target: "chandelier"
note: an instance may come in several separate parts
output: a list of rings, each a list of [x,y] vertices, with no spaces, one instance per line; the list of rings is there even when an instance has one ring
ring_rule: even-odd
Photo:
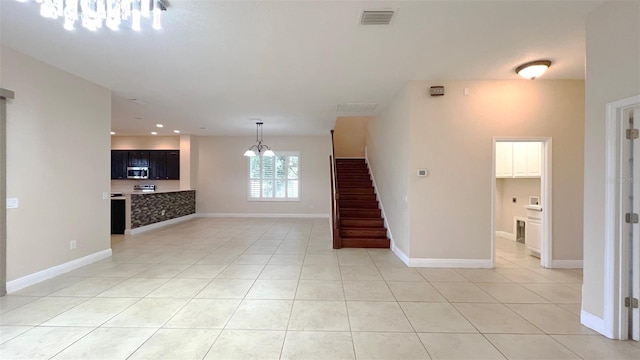
[[[40,13],[42,17],[54,19],[63,18],[65,30],[73,31],[76,21],[80,20],[83,27],[92,31],[102,28],[103,24],[112,30],[117,31],[122,23],[130,23],[131,30],[140,31],[142,18],[151,18],[153,29],[161,29],[161,13],[167,9],[166,3],[162,0],[34,0],[40,4]],[[16,0],[20,2],[25,2],[28,0]]]
[[[262,136],[262,128],[263,122],[259,121],[260,122],[256,122],[257,127],[256,134],[256,144],[250,146],[248,150],[243,155],[249,157],[259,156],[261,155],[271,157],[276,155],[270,148],[270,147],[263,143]],[[254,150],[257,150],[257,155],[256,153]],[[266,149],[263,153],[261,152]]]

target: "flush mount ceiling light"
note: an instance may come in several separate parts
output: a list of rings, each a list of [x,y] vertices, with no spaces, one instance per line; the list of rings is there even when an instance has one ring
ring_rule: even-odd
[[[547,60],[538,60],[534,61],[520,65],[515,70],[517,74],[527,79],[531,79],[532,80],[542,75],[551,65],[551,61]]]
[[[274,152],[270,148],[270,147],[263,143],[262,136],[262,130],[263,122],[260,121],[256,122],[257,127],[256,132],[256,144],[250,146],[248,150],[243,154],[248,157],[260,156],[261,155],[270,157],[275,156]],[[254,150],[257,150],[257,155],[256,153]]]
[[[151,18],[152,28],[161,29],[161,13],[167,10],[167,5],[164,0],[34,0],[40,4],[40,13],[42,17],[55,19],[63,18],[65,30],[74,30],[74,23],[80,19],[83,27],[92,31],[102,28],[103,23],[112,30],[117,31],[122,23],[130,24],[131,29],[137,31],[141,30],[142,18]],[[28,0],[16,0],[21,3]]]

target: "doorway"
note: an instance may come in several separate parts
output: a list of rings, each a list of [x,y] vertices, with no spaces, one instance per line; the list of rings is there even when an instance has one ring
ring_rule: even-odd
[[[6,99],[14,99],[14,92],[0,88],[0,199],[6,199]],[[0,207],[0,297],[6,295],[6,207],[4,205]]]
[[[640,95],[607,104],[606,141],[606,178],[618,180],[607,182],[605,194],[605,225],[604,286],[605,290],[604,313],[605,332],[607,336],[616,339],[640,341],[640,310],[637,302],[640,297],[640,222],[638,218],[640,211]]]
[[[501,138],[493,138],[492,205],[492,258],[493,266],[543,267],[548,268],[552,267],[551,240],[551,138],[534,137],[530,138]]]

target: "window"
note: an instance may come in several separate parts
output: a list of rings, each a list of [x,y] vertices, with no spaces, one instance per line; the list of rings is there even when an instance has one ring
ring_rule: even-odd
[[[249,158],[249,200],[278,201],[295,201],[299,200],[299,159],[300,157],[298,152],[278,152],[275,157],[257,156]]]

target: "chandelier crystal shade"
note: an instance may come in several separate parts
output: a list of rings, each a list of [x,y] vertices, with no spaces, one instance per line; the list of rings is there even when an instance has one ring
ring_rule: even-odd
[[[54,19],[62,18],[64,22],[64,28],[71,31],[75,29],[75,25],[78,20],[84,28],[94,31],[105,26],[114,31],[119,30],[121,25],[128,24],[132,30],[140,31],[143,18],[149,18],[154,29],[161,29],[161,13],[167,9],[166,3],[162,0],[35,0],[40,6],[40,13],[42,17]],[[20,2],[25,2],[28,0],[16,0]]]
[[[257,127],[256,134],[256,144],[250,146],[248,150],[244,154],[244,156],[251,157],[263,155],[269,157],[275,156],[275,154],[270,148],[270,147],[263,143],[262,136],[262,130],[263,122],[256,122]],[[257,150],[257,155],[256,153]]]

